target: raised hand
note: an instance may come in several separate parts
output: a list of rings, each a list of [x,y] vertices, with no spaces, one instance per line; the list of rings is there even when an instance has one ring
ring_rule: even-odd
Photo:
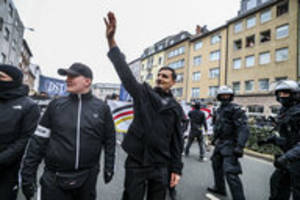
[[[111,48],[116,45],[114,40],[114,36],[116,31],[116,22],[117,24],[116,19],[114,13],[110,12],[107,14],[107,18],[104,18],[104,20],[106,27],[106,35],[110,48]]]

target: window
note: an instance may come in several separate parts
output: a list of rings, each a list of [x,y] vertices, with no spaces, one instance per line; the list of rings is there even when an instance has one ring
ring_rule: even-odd
[[[255,62],[255,56],[253,55],[249,55],[251,56],[247,56],[245,60],[246,60],[246,67],[250,67],[254,66]]]
[[[269,107],[271,111],[272,114],[278,114],[280,110],[280,106],[278,105],[274,105]]]
[[[234,42],[234,50],[240,50],[242,47],[242,40],[240,39],[235,41]]]
[[[180,47],[168,53],[168,58],[171,58],[179,55],[184,54],[185,50],[185,49],[184,45],[183,47]]]
[[[275,78],[275,81],[278,82],[283,80],[287,80],[289,78],[285,77],[279,77]]]
[[[7,29],[9,28],[5,28],[4,35],[5,40],[9,41],[10,33],[11,32]]]
[[[172,45],[176,42],[173,40],[172,40],[170,41],[170,45]]]
[[[277,49],[275,53],[276,57],[276,62],[284,61],[288,60],[288,48],[280,48],[282,49]]]
[[[283,25],[276,28],[276,39],[278,39],[286,37],[289,35],[289,25],[287,24],[285,25]]]
[[[192,98],[199,98],[200,96],[200,88],[192,88]]]
[[[6,55],[3,53],[1,53],[0,59],[0,63],[4,64],[6,61]]]
[[[256,105],[249,105],[251,106],[247,106],[247,109],[249,113],[263,113],[264,111],[264,106]]]
[[[152,73],[148,73],[146,76],[146,80],[152,80],[153,78],[153,74]]]
[[[209,96],[213,97],[216,96],[216,93],[218,89],[218,86],[209,86]]]
[[[270,0],[262,0],[261,3],[265,3],[269,1]]]
[[[249,18],[248,18],[246,22],[247,29],[254,27],[256,24],[256,17],[254,16]]]
[[[11,4],[9,4],[9,14],[12,18],[13,16],[13,8]]]
[[[163,44],[161,44],[158,46],[158,50],[162,50],[163,48]]]
[[[199,41],[194,44],[194,49],[195,51],[201,48],[202,48],[203,44],[202,41]]]
[[[254,81],[252,80],[247,80],[249,81],[245,81],[245,91],[248,92],[253,90],[254,88]]]
[[[234,27],[234,32],[237,33],[242,31],[242,22],[239,22],[235,24]]]
[[[219,35],[215,35],[211,37],[211,44],[215,44],[219,42],[220,41],[220,37],[222,36]]]
[[[256,0],[248,0],[246,5],[246,9],[248,10],[253,8],[256,7]]]
[[[209,78],[218,78],[219,76],[219,68],[212,68],[214,69],[210,69],[209,72]]]
[[[192,75],[192,80],[195,81],[199,81],[201,77],[201,73],[199,72],[194,72]]]
[[[16,47],[17,43],[15,39],[12,41],[12,49],[15,50],[16,50]]]
[[[172,89],[172,92],[175,97],[181,97],[183,93],[183,89],[181,88],[176,88]]]
[[[259,64],[261,64],[261,65],[270,63],[270,52],[262,52],[264,53],[260,53],[259,56]]]
[[[250,36],[246,37],[246,47],[253,47],[255,44],[255,35]]]
[[[158,61],[158,65],[161,65],[162,63],[162,59],[164,58],[160,57],[159,57]]]
[[[174,62],[169,64],[169,68],[170,67],[174,69],[178,69],[184,67],[184,59],[180,59],[182,60],[176,61]]]
[[[153,65],[154,59],[153,57],[149,57],[151,58],[147,59],[147,69],[151,69]]]
[[[183,33],[180,37],[181,40],[185,39],[186,37],[185,33],[184,35]]]
[[[260,16],[260,19],[261,23],[264,23],[270,20],[271,20],[271,10],[267,10],[267,11],[262,12]]]
[[[260,33],[260,42],[262,43],[267,42],[271,40],[271,31],[269,30],[265,31],[264,31]]]
[[[0,17],[0,31],[2,31],[3,27],[4,21],[2,17]]]
[[[286,1],[282,3],[277,6],[277,12],[276,10],[277,17],[278,17],[286,13],[288,13],[289,8],[289,4],[288,1]]]
[[[197,56],[193,58],[193,65],[195,66],[199,66],[200,65],[202,60],[202,56]]]
[[[262,91],[268,91],[269,89],[269,79],[262,79],[260,80],[259,81],[259,90]]]
[[[239,94],[240,92],[240,82],[233,82],[233,90],[235,94]]]
[[[220,50],[216,50],[218,51],[214,51],[210,53],[210,59],[211,61],[215,61],[220,59]]]
[[[241,58],[235,58],[237,59],[233,59],[233,69],[240,69],[241,67]]]
[[[176,82],[178,83],[182,83],[184,78],[184,74],[182,73],[178,73],[177,75]]]

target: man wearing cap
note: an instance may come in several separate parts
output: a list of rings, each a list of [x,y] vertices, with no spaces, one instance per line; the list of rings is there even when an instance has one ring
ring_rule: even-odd
[[[18,173],[20,166],[22,155],[23,155],[28,138],[32,135],[37,125],[39,117],[39,110],[37,105],[28,97],[27,97],[29,90],[27,86],[22,84],[23,76],[21,71],[16,67],[8,65],[0,64],[0,198],[3,200],[12,200],[16,199],[18,188]]]
[[[67,76],[66,83],[69,96],[56,99],[50,103],[35,132],[29,143],[27,151],[24,156],[23,168],[21,170],[23,192],[27,198],[31,198],[34,194],[36,181],[35,177],[38,166],[43,157],[45,161],[44,173],[40,181],[42,189],[41,194],[42,199],[53,200],[61,199],[92,200],[96,200],[96,186],[97,176],[99,172],[99,160],[102,147],[105,149],[104,178],[105,183],[111,182],[114,172],[115,148],[115,132],[112,118],[109,107],[102,101],[93,96],[90,88],[93,76],[90,68],[83,64],[79,63],[75,63],[68,69],[59,69],[58,73],[63,76]]]

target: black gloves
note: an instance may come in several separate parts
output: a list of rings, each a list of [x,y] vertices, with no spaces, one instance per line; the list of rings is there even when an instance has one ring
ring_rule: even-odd
[[[238,146],[236,148],[235,146],[234,152],[233,152],[235,156],[239,158],[242,157],[244,152],[242,147]]]
[[[281,169],[285,169],[288,163],[288,160],[286,159],[284,155],[282,156],[281,156],[275,159],[274,163],[273,163],[276,168]]]
[[[275,138],[276,137],[272,136],[267,138],[266,139],[260,140],[257,141],[257,145],[260,146],[268,144],[272,144],[275,143]]]
[[[106,171],[105,169],[104,174],[104,180],[105,184],[109,183],[112,179],[114,174],[114,172],[110,171]]]
[[[22,185],[22,189],[23,193],[27,200],[29,200],[34,196],[35,190],[35,185],[33,184],[25,184],[27,185]]]

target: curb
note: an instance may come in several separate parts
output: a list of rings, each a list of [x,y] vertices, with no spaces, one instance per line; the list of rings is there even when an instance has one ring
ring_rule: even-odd
[[[273,162],[274,160],[274,159],[273,155],[268,154],[264,154],[256,152],[252,150],[248,149],[246,149],[245,147],[244,152],[246,155],[261,159],[269,162]]]

